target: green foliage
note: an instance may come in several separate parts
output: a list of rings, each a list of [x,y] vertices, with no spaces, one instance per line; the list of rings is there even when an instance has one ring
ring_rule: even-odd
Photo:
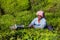
[[[33,11],[44,10],[45,7],[49,4],[48,0],[34,0],[32,6]]]
[[[59,11],[60,7],[60,5],[58,4],[60,4],[59,0],[35,0],[31,1],[32,5],[31,3],[32,7],[33,12],[34,11],[43,10],[47,12],[51,12],[55,13],[55,12]]]
[[[31,23],[30,22],[36,17],[32,15],[36,15],[34,14],[30,11],[23,11],[21,12],[16,12],[15,15],[16,23],[19,24],[25,24],[23,25],[27,26]]]
[[[5,14],[7,15],[3,15],[0,19],[0,30],[4,30],[9,29],[7,28],[15,23],[14,19],[15,18],[11,15]]]
[[[17,11],[18,13],[18,11],[27,10],[29,7],[29,1],[27,0],[21,0],[23,1],[19,0],[1,0],[1,8],[3,8],[6,14],[7,13],[12,13],[12,14]]]
[[[35,29],[21,29],[23,30],[14,31],[16,30],[8,31],[9,32],[5,31],[1,36],[0,34],[1,38],[1,39],[10,40],[54,40],[55,39],[56,40],[57,35],[55,31],[53,32],[52,32],[48,30]]]

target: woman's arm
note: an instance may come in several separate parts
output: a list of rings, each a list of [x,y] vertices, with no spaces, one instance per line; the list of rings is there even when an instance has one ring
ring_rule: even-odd
[[[29,24],[29,27],[32,27],[34,25],[36,18]]]

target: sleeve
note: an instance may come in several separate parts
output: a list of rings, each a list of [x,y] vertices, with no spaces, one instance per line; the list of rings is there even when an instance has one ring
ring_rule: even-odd
[[[32,20],[32,21],[29,25],[30,28],[33,24],[34,25],[36,19]]]
[[[46,20],[45,19],[41,20],[41,22],[40,27],[43,28],[46,26]]]

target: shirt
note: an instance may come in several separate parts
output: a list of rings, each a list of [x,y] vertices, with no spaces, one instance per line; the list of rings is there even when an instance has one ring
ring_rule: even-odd
[[[40,21],[40,23],[38,23],[38,18],[36,18],[30,23],[29,27],[31,27],[32,24],[34,28],[44,28],[46,25],[46,19],[44,18],[43,17]]]

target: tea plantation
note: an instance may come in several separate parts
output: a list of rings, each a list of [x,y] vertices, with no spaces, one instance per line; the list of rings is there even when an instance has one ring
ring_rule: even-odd
[[[0,0],[0,40],[60,40],[60,0]],[[53,25],[54,30],[53,31],[46,29],[37,29],[31,28],[32,29],[28,28],[25,27],[29,27],[28,26],[35,17],[37,17],[36,14],[36,12],[39,10],[43,10],[45,13],[45,15],[47,22],[48,25]],[[15,24],[23,24],[25,28],[24,29],[14,30],[10,30],[9,28],[13,25]]]

